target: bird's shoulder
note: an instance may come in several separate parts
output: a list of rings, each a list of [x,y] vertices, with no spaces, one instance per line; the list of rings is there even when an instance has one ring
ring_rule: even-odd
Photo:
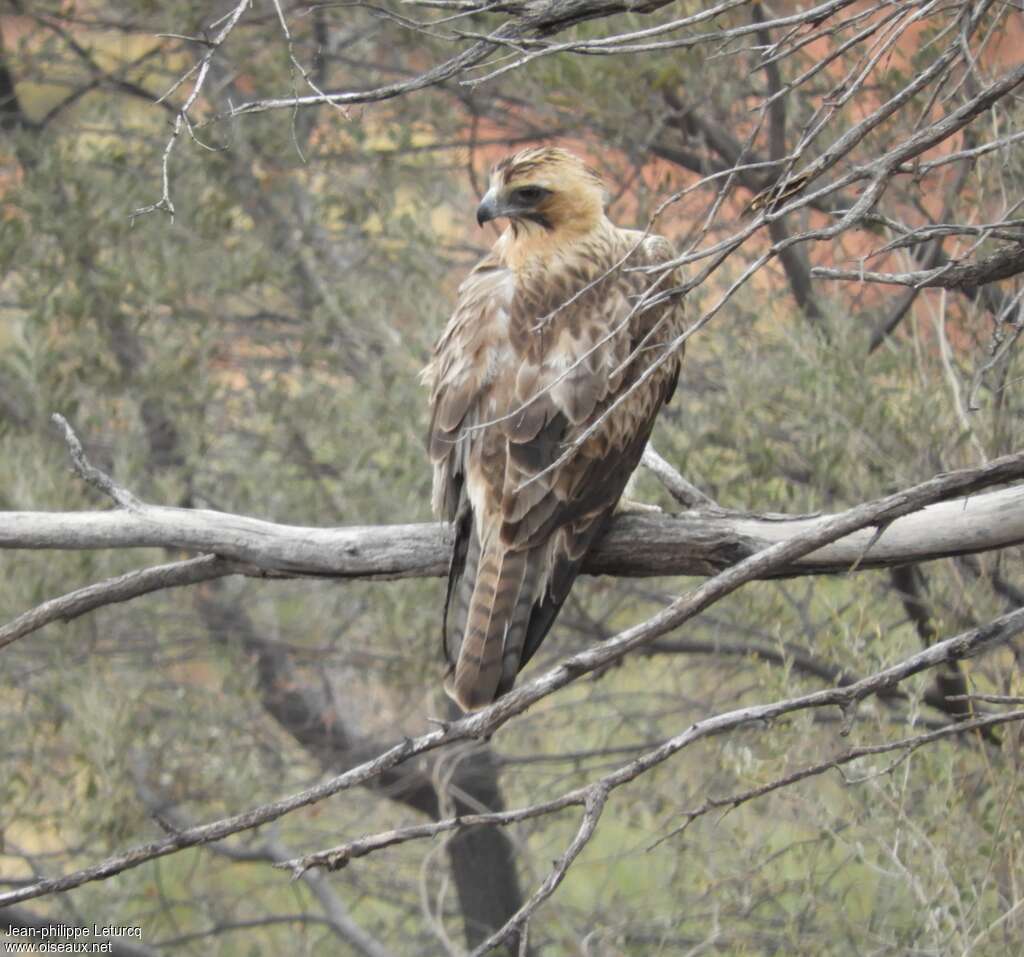
[[[433,358],[422,376],[438,402],[439,390],[452,391],[464,400],[451,404],[451,419],[466,412],[465,400],[509,379],[506,399],[523,392],[525,380],[537,380],[538,386],[550,379],[563,379],[564,370],[584,358],[580,373],[615,370],[625,360],[634,341],[658,322],[666,307],[636,311],[635,304],[653,289],[660,290],[674,284],[674,278],[663,279],[651,268],[671,262],[676,255],[670,242],[658,234],[616,227],[606,220],[602,229],[530,269],[513,269],[508,265],[502,239],[474,267],[459,286],[455,308],[435,346]]]
[[[617,257],[623,264],[619,271],[623,285],[629,287],[630,302],[634,303],[645,302],[645,306],[635,311],[632,333],[646,335],[655,327],[659,327],[658,339],[670,338],[677,334],[683,318],[682,300],[678,293],[682,280],[681,272],[675,264],[678,256],[673,245],[666,237],[651,232],[629,229],[616,229]],[[677,291],[674,296],[665,295],[671,291]]]
[[[650,278],[639,274],[637,270],[669,263],[676,256],[672,245],[665,237],[637,230],[620,228],[606,222],[605,227],[568,249],[541,260],[531,269],[512,269],[507,262],[504,236],[470,272],[459,286],[456,304],[447,330],[452,331],[469,318],[474,322],[507,319],[506,313],[514,315],[535,312],[545,307],[562,307],[562,313],[574,306],[585,311],[609,287],[620,286],[631,292],[650,284]],[[592,290],[596,295],[569,302],[575,295]]]
[[[503,260],[497,250],[493,249],[474,266],[458,288],[457,296],[460,303],[468,299],[500,293],[515,277]]]
[[[660,234],[634,229],[615,227],[613,233],[614,254],[628,259],[627,266],[640,267],[650,267],[664,265],[673,261],[676,257],[676,252],[670,240]]]
[[[492,251],[477,264],[459,286],[454,310],[434,346],[432,358],[421,374],[423,380],[432,391],[456,366],[463,365],[472,357],[478,357],[498,330],[506,324],[510,306],[515,294],[515,277]]]

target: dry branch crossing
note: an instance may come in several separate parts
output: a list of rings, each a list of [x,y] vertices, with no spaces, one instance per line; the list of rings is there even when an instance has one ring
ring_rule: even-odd
[[[327,528],[284,525],[230,513],[139,504],[138,508],[83,512],[0,512],[0,549],[44,549],[169,548],[218,556],[282,575],[382,579],[443,576],[447,571],[451,545],[447,529],[435,523]],[[709,576],[771,545],[789,539],[829,518],[744,515],[708,509],[677,514],[621,514],[585,563],[588,574],[642,577],[665,575]],[[862,530],[770,572],[772,577],[849,571],[851,567],[876,568],[1003,548],[1024,543],[1024,489],[1024,485],[934,504],[919,512],[896,519],[873,541],[874,531]]]

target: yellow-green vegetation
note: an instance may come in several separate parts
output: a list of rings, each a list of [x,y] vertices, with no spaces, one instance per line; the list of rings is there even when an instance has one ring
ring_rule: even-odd
[[[0,510],[73,510],[111,507],[69,472],[66,450],[47,416],[59,411],[75,426],[93,461],[144,500],[324,527],[429,521],[430,474],[423,447],[426,399],[418,378],[463,276],[493,238],[476,230],[472,212],[489,160],[537,138],[581,147],[609,180],[614,218],[641,227],[668,193],[697,179],[680,154],[711,149],[690,113],[766,152],[754,112],[765,83],[751,50],[656,50],[629,57],[545,56],[478,89],[449,85],[354,110],[282,110],[221,122],[203,122],[254,96],[302,92],[271,4],[257,5],[225,45],[168,166],[175,214],[129,215],[161,197],[161,160],[175,113],[153,103],[207,47],[156,33],[198,36],[212,18],[208,4],[94,2],[1,17],[3,61],[21,114],[0,143]],[[882,753],[678,827],[707,799],[741,794],[854,745],[893,740],[946,724],[932,671],[902,684],[903,698],[871,699],[847,716],[826,709],[704,740],[612,794],[594,838],[530,924],[535,956],[1018,954],[1024,930],[1019,732],[951,738],[912,753]],[[229,579],[151,595],[42,630],[0,651],[0,892],[32,877],[60,875],[183,826],[224,817],[309,786],[446,716],[440,645],[441,583]],[[796,304],[784,269],[771,262],[689,344],[677,396],[654,431],[657,450],[724,507],[786,513],[829,512],[1021,447],[1021,363],[1013,349],[976,385],[975,375],[1002,342],[982,296],[924,292],[884,346],[869,353],[870,337],[901,292],[817,283],[817,319]],[[443,813],[475,811],[467,767],[488,747],[496,764],[482,774],[510,809],[548,799],[590,782],[704,717],[863,676],[919,650],[923,639],[887,571],[751,584],[666,639],[666,645],[573,684],[503,727],[493,740],[415,764],[416,779]],[[397,957],[462,952],[467,890],[447,835],[384,849],[310,885],[256,857],[296,855],[430,817],[407,781],[351,790],[210,849],[191,849],[23,907],[44,918],[140,926],[153,952],[219,955],[361,953],[332,928],[319,886],[367,933]],[[439,23],[430,37],[397,26],[394,16],[441,17],[429,9],[389,2],[391,18],[351,5],[287,8],[299,56],[329,88],[362,88],[409,77],[452,49]],[[948,636],[1001,614],[1023,584],[1018,551],[925,564],[916,582],[935,636]],[[667,579],[581,580],[531,669],[539,670],[650,615],[695,582]],[[127,571],[185,557],[174,551],[0,552],[0,624],[52,597]],[[578,829],[580,807],[508,827],[522,902],[543,881]],[[960,219],[994,217],[995,196],[1021,194],[1020,150],[979,157],[961,191]],[[963,665],[958,677],[973,691],[1022,694],[1015,646]],[[700,317],[768,244],[759,237],[687,297],[689,314]],[[657,224],[683,246],[695,235],[718,186],[685,195]],[[707,234],[708,245],[741,223],[753,190],[738,184]],[[695,13],[696,3],[615,19],[620,33]],[[815,86],[788,99],[791,138],[828,92]],[[462,855],[484,894],[502,862]],[[874,99],[908,81],[899,57],[869,92]],[[908,216],[924,194],[905,176],[891,207]],[[636,497],[676,508],[652,475],[642,474]],[[813,246],[815,261],[850,264],[839,241]],[[467,32],[490,30],[508,11],[464,17]],[[603,21],[576,26],[562,40],[607,36]],[[1020,105],[999,104],[999,130],[1020,118]],[[864,155],[884,149],[892,128],[867,137]],[[793,232],[825,215],[804,210],[789,218]],[[716,18],[727,27],[750,19],[746,8]],[[842,112],[823,144],[851,123]],[[866,228],[857,243],[885,242]],[[181,106],[188,82],[167,101]]]

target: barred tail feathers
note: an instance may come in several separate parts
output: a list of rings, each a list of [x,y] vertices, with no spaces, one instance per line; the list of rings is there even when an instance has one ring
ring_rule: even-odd
[[[465,712],[475,710],[488,704],[511,685],[518,670],[520,657],[534,599],[533,593],[539,571],[530,567],[539,565],[532,550],[511,550],[499,543],[492,543],[482,550],[475,568],[467,564],[457,599],[465,600],[465,613],[458,607],[452,623],[456,642],[461,637],[453,674],[445,688]]]

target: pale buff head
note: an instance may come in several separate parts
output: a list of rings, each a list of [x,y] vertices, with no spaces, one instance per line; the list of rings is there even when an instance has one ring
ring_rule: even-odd
[[[586,234],[602,221],[606,193],[599,176],[574,154],[559,148],[541,147],[524,150],[499,162],[492,171],[489,189],[477,209],[478,224],[500,218],[508,218],[514,235],[524,237],[544,235],[549,239],[565,239]]]

